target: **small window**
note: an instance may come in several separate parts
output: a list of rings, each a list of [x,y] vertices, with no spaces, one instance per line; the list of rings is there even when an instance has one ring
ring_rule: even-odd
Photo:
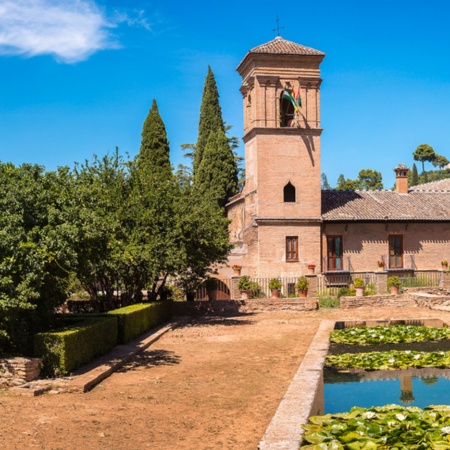
[[[283,192],[284,196],[284,202],[295,202],[296,200],[296,190],[294,186],[289,182],[288,183],[284,188]]]
[[[286,261],[298,261],[298,237],[286,237]]]
[[[389,268],[403,268],[403,235],[390,235],[389,238]]]
[[[343,270],[343,257],[342,236],[327,236],[327,270],[331,271],[338,270]]]

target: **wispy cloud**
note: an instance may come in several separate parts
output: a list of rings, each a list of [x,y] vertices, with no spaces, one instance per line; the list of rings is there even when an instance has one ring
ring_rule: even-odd
[[[2,0],[0,4],[0,54],[33,56],[47,54],[53,55],[59,62],[72,63],[85,60],[92,54],[100,50],[120,47],[111,32],[118,22],[107,18],[106,14],[98,8],[92,0]],[[138,16],[137,19],[144,20],[144,18]]]

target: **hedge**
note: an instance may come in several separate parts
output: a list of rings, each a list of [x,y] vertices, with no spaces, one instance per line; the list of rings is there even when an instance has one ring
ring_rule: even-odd
[[[117,344],[118,322],[116,318],[112,317],[95,317],[62,329],[49,332],[43,332],[35,335],[34,345],[36,350],[34,352],[37,357],[43,358],[43,374],[47,376],[62,376],[66,375],[97,357],[107,353]]]
[[[161,301],[153,303],[137,304],[128,306],[107,312],[107,315],[118,316],[118,344],[124,344],[130,342],[152,328],[170,319],[172,315],[172,301]]]

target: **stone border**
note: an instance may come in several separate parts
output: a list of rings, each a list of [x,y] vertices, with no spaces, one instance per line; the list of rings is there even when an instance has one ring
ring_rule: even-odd
[[[309,417],[323,411],[323,385],[322,381],[324,361],[329,349],[329,335],[335,326],[335,321],[322,321],[308,349],[298,370],[290,384],[258,447],[261,450],[298,450],[301,443],[303,432],[301,425],[307,423]]]
[[[324,361],[330,347],[329,336],[338,321],[326,320],[322,321],[297,371],[258,446],[258,450],[298,450],[301,444],[304,430],[301,425],[307,423],[310,416],[315,415],[322,415],[324,410],[323,373]],[[359,320],[353,322],[369,326],[374,326],[384,321],[387,326],[392,320]],[[418,322],[432,321],[436,319],[396,319],[391,322]],[[447,322],[437,319],[442,323],[449,326]],[[352,325],[351,321],[347,321],[348,325]]]

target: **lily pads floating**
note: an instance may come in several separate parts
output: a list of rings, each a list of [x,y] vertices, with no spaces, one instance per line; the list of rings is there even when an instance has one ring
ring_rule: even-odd
[[[355,407],[346,413],[332,414],[310,417],[309,423],[303,426],[305,431],[300,449],[304,450],[401,450],[450,449],[450,406],[430,406],[423,409],[416,407],[402,407],[398,405],[387,405],[381,407],[363,408]]]
[[[330,335],[330,341],[334,343],[354,345],[371,345],[391,343],[406,343],[432,341],[437,341],[450,339],[450,327],[438,328],[425,326],[403,325],[390,325],[388,326],[362,327],[352,327],[340,330],[334,330]]]
[[[375,370],[396,370],[401,369],[430,367],[439,368],[450,368],[450,352],[438,351],[440,352],[423,352],[407,350],[403,351],[369,352],[365,353],[347,353],[336,355],[327,355],[325,359],[325,365],[331,367],[338,368],[341,370],[352,369]]]

